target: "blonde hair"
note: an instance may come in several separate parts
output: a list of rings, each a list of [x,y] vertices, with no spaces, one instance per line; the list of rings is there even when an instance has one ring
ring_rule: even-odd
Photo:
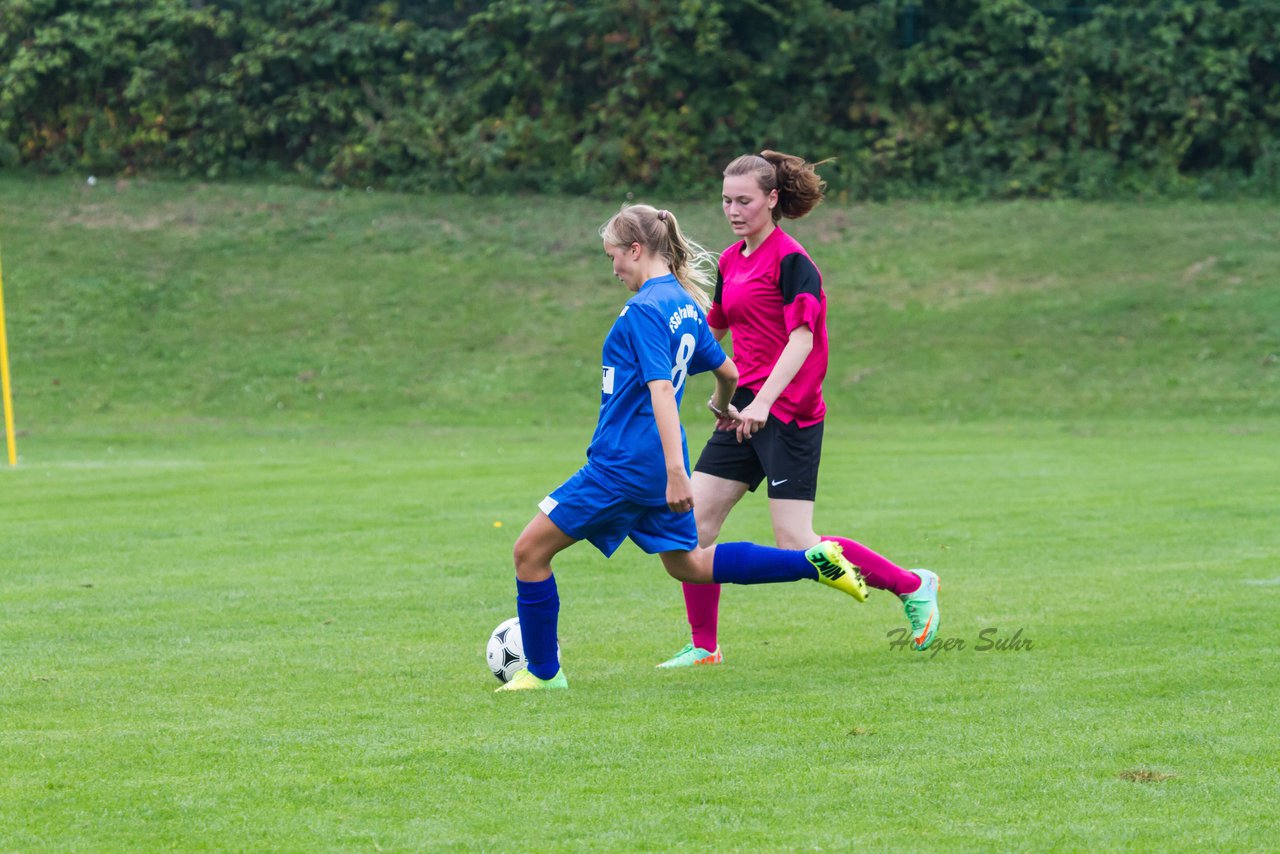
[[[743,155],[732,161],[723,172],[724,177],[755,175],[760,188],[766,195],[775,188],[778,192],[778,204],[772,209],[772,218],[776,225],[780,218],[797,219],[809,213],[823,200],[826,183],[816,172],[816,168],[831,162],[831,158],[810,164],[800,157],[770,150],[764,150],[759,154]]]
[[[684,235],[673,213],[642,204],[624,206],[600,228],[600,237],[613,246],[627,247],[634,243],[662,258],[667,264],[678,281],[704,312],[709,309],[711,302],[710,291],[714,288],[717,257]]]

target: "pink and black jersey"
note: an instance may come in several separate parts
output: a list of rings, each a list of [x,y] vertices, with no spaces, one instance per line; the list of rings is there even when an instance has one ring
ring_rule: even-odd
[[[821,386],[828,367],[828,343],[826,327],[826,300],[819,271],[799,242],[777,227],[750,256],[744,256],[745,240],[733,244],[720,255],[718,281],[708,321],[713,328],[732,330],[733,358],[740,372],[739,386],[758,392],[764,384],[785,347],[791,331],[805,324],[813,331],[813,348],[801,369],[772,406],[771,413],[783,421],[806,427],[822,421],[826,412]]]

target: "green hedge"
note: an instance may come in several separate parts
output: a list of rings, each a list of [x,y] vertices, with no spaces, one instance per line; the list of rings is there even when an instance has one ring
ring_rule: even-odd
[[[698,193],[715,184],[719,166],[736,154],[765,147],[839,158],[829,175],[835,188],[860,198],[932,192],[997,196],[1199,191],[1230,187],[1269,193],[1280,190],[1280,2],[1169,0],[1054,8],[1021,0],[883,0],[879,2],[660,0],[425,2],[94,0],[6,0],[0,24],[0,165],[110,173],[162,170],[209,177],[289,170],[330,185],[381,185],[475,191],[615,192],[629,188]]]

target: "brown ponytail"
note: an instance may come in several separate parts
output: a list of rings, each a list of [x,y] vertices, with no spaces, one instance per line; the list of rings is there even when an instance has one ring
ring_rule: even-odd
[[[766,149],[757,155],[744,155],[733,160],[724,170],[724,176],[754,175],[762,191],[766,193],[776,189],[778,193],[778,203],[771,212],[775,224],[780,218],[797,219],[809,214],[823,199],[826,183],[816,172],[817,168],[832,161],[828,159],[810,164],[800,157]]]

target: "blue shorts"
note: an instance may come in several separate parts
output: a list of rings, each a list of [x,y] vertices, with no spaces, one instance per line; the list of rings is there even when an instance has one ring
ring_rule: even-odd
[[[625,538],[630,537],[645,553],[652,554],[671,551],[690,551],[697,547],[698,538],[694,512],[674,513],[666,506],[652,506],[635,503],[623,497],[591,476],[584,467],[542,501],[538,506],[562,532],[576,540],[587,540],[607,557],[611,556]]]

